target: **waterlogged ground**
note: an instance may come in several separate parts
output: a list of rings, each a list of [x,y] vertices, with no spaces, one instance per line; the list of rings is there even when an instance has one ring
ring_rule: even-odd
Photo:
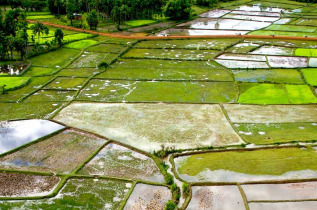
[[[109,209],[163,209],[166,203],[177,198],[176,186],[182,188],[183,182],[190,182],[190,193],[182,192],[178,208],[183,209],[277,209],[315,209],[316,204],[317,152],[317,41],[288,39],[232,38],[211,38],[134,40],[97,36],[64,30],[65,40],[74,40],[60,49],[31,58],[29,68],[25,65],[9,69],[6,62],[0,62],[0,186],[0,209]],[[161,36],[178,35],[203,35],[244,34],[284,36],[317,37],[316,15],[317,5],[286,0],[274,1],[237,0],[221,3],[213,10],[204,13],[194,20],[178,24],[156,34]],[[54,33],[40,36],[40,43],[51,40]],[[173,153],[164,159],[153,154],[166,155],[161,149],[166,149]],[[174,178],[176,185],[171,186],[166,171]],[[7,83],[4,95],[1,87]]]
[[[211,145],[216,146],[221,146],[231,144],[240,144],[244,142],[241,139],[235,132],[228,121],[219,105],[194,105],[172,104],[104,104],[82,103],[73,103],[65,109],[60,112],[54,119],[67,125],[99,134],[111,139],[124,143],[142,150],[150,152],[161,149],[162,145],[179,149],[183,149],[207,146]]]

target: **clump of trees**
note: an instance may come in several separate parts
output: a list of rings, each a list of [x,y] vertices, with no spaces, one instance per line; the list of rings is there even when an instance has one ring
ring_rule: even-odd
[[[196,4],[200,6],[201,6],[209,7],[215,5],[220,1],[218,0],[196,0]]]
[[[95,30],[97,28],[98,24],[98,18],[96,10],[93,10],[93,11],[89,13],[87,18],[87,22],[90,27],[90,29]]]
[[[165,16],[171,17],[173,19],[187,19],[190,17],[191,11],[191,5],[189,1],[190,0],[169,0],[165,7],[164,12],[165,12]]]
[[[12,9],[14,10],[9,10],[6,14],[4,19],[3,19],[1,10],[0,13],[0,59],[2,60],[9,59],[13,59],[13,53],[15,49],[20,55],[23,60],[27,52],[28,40],[28,35],[27,31],[28,27],[28,23],[26,20],[26,15],[18,9]]]

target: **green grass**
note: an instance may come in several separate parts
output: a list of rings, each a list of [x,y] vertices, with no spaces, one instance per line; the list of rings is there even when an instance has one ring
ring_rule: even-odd
[[[47,19],[56,18],[52,15],[33,15],[31,16],[27,16],[27,20],[34,20]]]
[[[235,81],[244,82],[265,82],[284,83],[303,84],[304,82],[302,78],[300,73],[296,70],[292,69],[276,69],[264,70],[258,69],[260,70],[233,70]]]
[[[39,102],[35,103],[13,103],[9,104],[5,103],[0,103],[0,108],[1,112],[0,119],[2,121],[8,120],[23,119],[44,119],[52,114],[56,109],[62,105],[63,104],[59,103],[53,102],[55,103],[47,102]]]
[[[98,78],[121,79],[131,79],[135,80],[139,79],[144,80],[196,80],[219,81],[234,81],[229,71],[224,68],[216,63],[212,61],[181,61],[159,60],[143,59],[141,60],[123,59],[113,65],[105,72],[97,76]]]
[[[33,58],[31,58],[32,64],[33,66],[46,67],[56,68],[57,69],[65,65],[71,61],[77,56],[78,56],[80,52],[79,50],[64,48],[62,48],[55,51],[49,52],[45,54],[40,55]]]
[[[290,24],[301,25],[307,25],[316,26],[317,24],[317,19],[306,19],[300,18],[295,21]]]
[[[86,40],[82,40],[70,43],[64,46],[66,48],[81,49],[83,49],[95,44],[98,43],[98,42],[94,40],[89,40],[90,39]]]
[[[313,93],[309,86],[305,85],[286,85],[286,89],[288,94],[289,100],[292,104],[315,103],[317,103],[317,98]]]
[[[49,84],[44,87],[46,89],[63,89],[72,90],[76,90],[80,89],[87,79],[88,78],[73,78],[63,77],[59,77],[57,78]]]
[[[285,92],[283,85],[267,84],[251,84],[241,83],[243,84],[239,84],[240,90],[239,103],[256,104],[287,104],[289,103],[288,98]]]
[[[106,102],[120,102],[124,101],[131,102],[180,102],[203,103],[212,103],[235,102],[237,94],[237,89],[233,82],[158,82],[126,81],[100,80],[95,79],[90,81],[84,89],[80,93],[78,97],[79,100],[99,101]]]
[[[125,21],[124,24],[125,24],[132,27],[136,27],[140,26],[153,24],[157,22],[158,21],[152,20],[131,20],[129,21]]]
[[[256,144],[272,144],[278,142],[303,141],[316,140],[317,138],[317,133],[316,131],[317,127],[317,123],[278,123],[280,124],[273,123],[268,124],[236,124],[237,129],[240,135],[248,142]]]
[[[55,75],[60,76],[66,76],[73,77],[71,76],[84,77],[89,77],[94,75],[95,74],[99,73],[104,69],[88,68],[67,68],[62,70]]]
[[[312,37],[317,37],[317,33],[300,32],[296,32],[280,31],[275,31],[257,30],[259,31],[254,31],[248,34],[253,35],[267,35],[284,36],[292,36],[305,37],[303,36]]]
[[[0,90],[2,93],[2,88],[5,84],[6,85],[4,89],[8,91],[8,90],[12,90],[17,89],[23,86],[27,85],[30,79],[29,77],[0,77]]]
[[[309,49],[301,48],[297,48],[295,51],[295,55],[298,56],[302,56],[313,57],[317,57],[317,49]]]
[[[307,82],[309,84],[313,86],[317,86],[317,69],[303,69],[300,71],[302,71]]]
[[[92,67],[97,68],[100,63],[104,61],[108,63],[112,60],[117,56],[117,54],[105,53],[88,52],[86,53],[85,51],[85,53],[72,63],[69,67],[70,68],[94,68]]]
[[[57,68],[41,67],[35,67],[33,66],[28,69],[24,75],[27,76],[46,76],[51,75],[58,70],[57,69]]]
[[[57,197],[36,200],[6,201],[0,201],[0,206],[6,209],[19,209],[23,208],[30,209],[37,209],[35,208],[52,210],[57,209],[64,209],[67,207],[74,209],[118,209],[123,201],[127,191],[130,189],[126,187],[127,182],[121,181],[109,180],[101,179],[97,180],[89,179],[70,179],[59,193]],[[117,198],[120,201],[116,201]]]
[[[92,52],[96,52],[111,53],[119,53],[125,48],[127,47],[125,45],[113,44],[100,44],[95,46],[94,46],[87,49],[86,51]]]
[[[264,29],[264,30],[277,31],[282,31],[299,32],[315,32],[317,29],[317,27],[307,26],[303,26],[295,25],[297,26],[291,25],[270,25],[270,26]]]
[[[221,169],[241,173],[255,175],[281,175],[290,171],[297,171],[310,169],[316,171],[317,169],[317,155],[316,151],[311,149],[289,148],[284,148],[280,149],[270,149],[251,151],[244,151],[216,152],[192,155],[178,168],[179,174],[187,174],[191,176],[195,176],[207,169],[212,171]]]
[[[58,90],[40,90],[30,96],[26,99],[25,98],[25,102],[48,102],[71,101],[75,95],[76,93],[76,91]]]
[[[35,91],[43,85],[52,79],[51,77],[34,77],[30,79],[30,83],[27,85],[19,89],[7,92],[5,95],[1,95],[0,100],[0,102],[16,102],[34,91]]]

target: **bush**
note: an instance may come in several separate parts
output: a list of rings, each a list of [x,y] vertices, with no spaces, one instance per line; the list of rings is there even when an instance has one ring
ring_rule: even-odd
[[[180,189],[175,183],[173,184],[172,184],[170,188],[171,188],[172,194],[172,198],[174,202],[174,203],[178,203],[180,199],[181,195]]]
[[[169,200],[166,204],[164,210],[175,210],[177,207],[177,205],[171,200]]]
[[[184,196],[188,197],[186,196],[188,196],[190,192],[190,188],[188,183],[184,182],[182,186],[182,188]]]
[[[174,182],[174,177],[168,173],[167,172],[164,176],[165,180],[167,184],[168,185],[172,185]]]

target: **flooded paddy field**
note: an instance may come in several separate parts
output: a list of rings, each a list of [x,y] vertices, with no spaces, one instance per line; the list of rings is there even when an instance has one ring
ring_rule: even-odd
[[[215,209],[232,210],[230,209],[244,210],[245,208],[243,200],[239,190],[237,186],[192,186],[192,198],[187,208],[189,210],[200,209],[204,210],[211,209]]]
[[[71,173],[74,169],[85,161],[89,156],[106,142],[105,140],[88,136],[78,132],[70,130],[66,130],[34,144],[32,144],[12,153],[0,157],[0,168],[34,171],[49,172],[60,172]]]
[[[118,177],[138,179],[162,183],[164,183],[164,178],[159,169],[151,158],[143,154],[134,151],[125,147],[119,145],[113,144],[109,144],[104,148],[88,163],[85,166],[79,173],[81,174],[98,175],[103,175],[113,177]]]
[[[285,0],[267,0],[263,1],[239,0],[219,3],[215,9],[202,13],[199,17],[151,34],[165,36],[136,40],[92,35],[65,30],[65,40],[74,40],[59,49],[30,58],[30,68],[24,70],[0,71],[0,185],[0,209],[62,209],[66,207],[71,209],[163,209],[173,202],[181,209],[278,209],[315,209],[317,198],[316,194],[317,164],[316,150],[317,132],[317,41],[275,38],[280,35],[316,37],[317,5]],[[239,35],[234,38],[183,38],[171,39],[169,35],[221,35],[226,34]],[[270,35],[272,38],[241,38],[240,34]],[[40,43],[52,39],[54,34],[40,36]]]
[[[161,145],[170,146],[177,148],[192,148],[211,145],[217,146],[232,144],[240,144],[243,142],[233,129],[225,117],[221,109],[218,105],[212,105],[150,104],[102,104],[80,103],[74,103],[57,115],[54,119],[69,125],[75,127],[102,135],[106,137],[129,145],[145,151],[159,150]]]
[[[56,197],[37,200],[30,200],[12,201],[8,202],[4,201],[0,201],[0,205],[2,208],[6,208],[10,209],[15,208],[29,209],[36,208],[50,209],[59,208],[63,208],[66,206],[70,206],[73,208],[81,209],[85,208],[94,209],[118,209],[122,203],[124,199],[127,192],[131,187],[131,183],[122,181],[117,181],[102,179],[70,179],[59,193]]]
[[[0,183],[2,187],[0,189],[0,197],[28,197],[41,196],[50,194],[59,182],[61,180],[57,177],[53,176],[43,176],[33,175],[14,173],[0,173]]]
[[[171,194],[169,189],[167,187],[161,186],[154,186],[143,184],[137,184],[134,189],[124,208],[126,210],[148,209],[163,209],[166,202],[171,198]]]
[[[24,120],[20,121],[14,121],[8,122],[4,121],[0,122],[0,154],[5,153],[18,147],[33,141],[50,134],[55,132],[64,128],[64,126],[54,123],[50,121],[42,120]]]

